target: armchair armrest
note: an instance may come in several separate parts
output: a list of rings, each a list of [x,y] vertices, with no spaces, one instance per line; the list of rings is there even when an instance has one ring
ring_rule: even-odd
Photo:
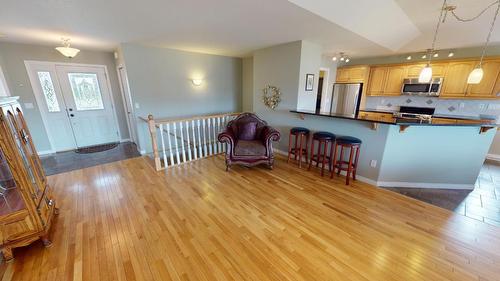
[[[219,133],[218,138],[219,142],[223,143],[227,143],[227,148],[226,152],[229,156],[233,150],[236,142],[236,138],[234,134],[231,129],[227,128],[229,129],[224,130],[223,132]]]
[[[269,126],[265,126],[263,129],[262,134],[262,138],[263,142],[267,145],[268,144],[272,141],[279,141],[281,136],[280,135],[279,131]]]

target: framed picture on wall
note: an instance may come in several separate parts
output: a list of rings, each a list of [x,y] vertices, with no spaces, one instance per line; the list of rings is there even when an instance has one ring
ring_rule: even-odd
[[[313,91],[314,81],[314,74],[306,74],[306,80],[305,91]]]

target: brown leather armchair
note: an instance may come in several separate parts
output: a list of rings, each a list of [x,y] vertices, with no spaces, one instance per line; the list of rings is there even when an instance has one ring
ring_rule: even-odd
[[[227,172],[232,164],[241,164],[247,166],[253,166],[261,164],[267,164],[272,170],[274,161],[274,156],[272,146],[272,141],[279,141],[280,137],[280,133],[258,117],[252,113],[243,113],[233,120],[229,122],[224,132],[220,133],[218,137],[219,142],[227,144],[226,157],[226,170]]]

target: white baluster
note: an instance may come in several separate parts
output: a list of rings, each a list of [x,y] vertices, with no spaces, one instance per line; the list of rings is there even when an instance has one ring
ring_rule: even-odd
[[[187,162],[186,161],[185,144],[184,141],[183,124],[181,120],[179,123],[179,129],[180,133],[181,143],[182,156],[183,162]]]
[[[212,147],[211,132],[211,120],[209,117],[207,120],[207,127],[206,134],[208,138],[208,142],[209,154],[207,155],[212,155],[213,153]]]
[[[200,158],[203,158],[203,146],[201,138],[202,138],[200,130],[201,127],[200,120],[197,120],[197,125],[198,139],[199,155]]]
[[[216,129],[216,125],[215,118],[211,118],[212,123],[212,127],[210,132],[209,133],[214,137],[212,142],[213,154],[217,154],[216,139],[215,131]]]
[[[170,131],[170,123],[167,123],[167,129],[168,143],[170,159],[171,162],[170,165],[175,165],[175,164],[172,151],[172,147]]]
[[[194,158],[196,161],[197,157],[197,150],[196,141],[195,126],[195,122],[193,119],[191,122],[192,129],[193,143],[193,150]]]
[[[185,121],[186,127],[187,144],[188,156],[189,161],[192,161],[191,146],[189,132],[189,121]]]
[[[176,156],[177,164],[180,164],[180,159],[178,146],[177,133],[176,122],[173,123],[174,137],[174,145],[175,143]]]
[[[223,128],[221,123],[221,119],[224,117],[218,117],[217,120],[218,128],[217,132],[217,136],[219,135],[218,134],[222,132]],[[223,152],[221,143],[218,140],[218,138],[217,139],[217,145],[219,153],[222,153]]]
[[[206,139],[206,121],[204,118],[202,121],[203,126],[202,130],[203,136],[203,143],[204,153],[204,157],[208,156],[207,146]]]
[[[166,155],[166,151],[164,139],[164,135],[163,124],[159,124],[159,128],[161,139],[161,143],[163,159],[164,165],[166,169],[168,166],[168,160]]]

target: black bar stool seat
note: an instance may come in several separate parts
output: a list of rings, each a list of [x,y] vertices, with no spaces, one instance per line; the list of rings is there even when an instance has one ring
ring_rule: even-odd
[[[336,141],[339,143],[352,144],[360,144],[363,142],[359,139],[351,136],[339,136],[341,137],[337,137]]]

